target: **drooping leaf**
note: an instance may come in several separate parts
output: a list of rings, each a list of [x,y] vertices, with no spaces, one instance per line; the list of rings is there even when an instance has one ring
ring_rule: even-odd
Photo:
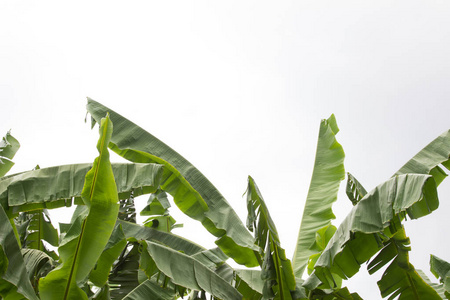
[[[38,298],[35,293],[31,284],[29,278],[21,252],[9,220],[2,207],[0,207],[0,296],[6,299],[20,299],[24,298],[38,300]]]
[[[186,214],[194,219],[199,220],[208,231],[217,237],[216,243],[224,252],[238,263],[251,267],[258,266],[258,249],[254,246],[252,237],[245,228],[237,215],[225,199],[206,177],[199,172],[196,168],[179,154],[152,135],[136,125],[110,109],[93,100],[88,98],[87,110],[97,123],[108,111],[116,128],[111,139],[110,148],[121,156],[133,162],[148,163],[157,163],[165,166],[161,185],[161,189],[172,195],[177,206]]]
[[[247,198],[248,217],[247,224],[250,230],[254,230],[256,243],[261,249],[265,249],[264,260],[262,263],[262,269],[261,276],[264,282],[263,297],[268,298],[283,299],[292,299],[291,294],[295,291],[296,283],[290,260],[285,257],[285,250],[281,247],[279,237],[275,225],[270,216],[268,209],[256,184],[253,179],[249,175],[248,179]]]
[[[450,298],[450,263],[447,262],[431,254],[430,259],[430,269],[434,276],[435,274],[436,278],[438,278],[443,285],[443,287],[445,291],[445,295],[449,300]]]
[[[143,240],[153,241],[157,241],[164,244],[173,249],[191,255],[204,251],[205,249],[197,244],[191,241],[184,238],[171,233],[161,231],[151,228],[128,222],[122,221],[118,221],[122,228],[127,240],[135,242]]]
[[[40,250],[34,249],[21,249],[24,260],[25,266],[29,275],[30,282],[31,282],[33,287],[37,290],[38,281],[43,277],[45,277],[56,265],[56,264],[52,257],[51,257],[44,252]]]
[[[261,278],[261,270],[245,269],[235,269],[236,283],[236,289],[243,295],[243,299],[258,300],[262,299],[263,290],[264,284],[263,280]]]
[[[167,198],[167,194],[163,191],[162,190],[158,190],[158,191],[150,195],[150,196],[147,202],[147,205],[140,213],[141,216],[158,215],[163,215],[167,213],[170,206],[170,204]]]
[[[0,179],[0,204],[5,208],[12,207],[14,213],[45,208],[56,208],[72,205],[72,199],[78,200],[77,204],[84,204],[81,200],[81,194],[87,172],[92,168],[92,164],[74,164],[40,169],[4,177]],[[135,197],[144,194],[152,193],[156,191],[162,174],[162,166],[155,164],[134,164],[114,163],[112,167],[117,186],[120,199],[128,199],[133,191]]]
[[[396,232],[385,244],[385,246],[369,264],[368,267],[369,274],[372,274],[384,266],[390,263],[384,272],[382,278],[378,282],[379,289],[383,298],[389,296],[391,300],[399,295],[399,299],[440,299],[438,293],[422,279],[413,266],[409,261],[410,242],[403,228]]]
[[[313,172],[307,198],[306,200],[296,246],[292,262],[295,276],[301,278],[307,265],[310,256],[316,253],[311,247],[315,239],[315,234],[319,229],[331,224],[331,219],[335,218],[332,209],[332,205],[337,199],[337,195],[340,183],[345,178],[344,161],[345,154],[342,147],[337,141],[335,137],[339,130],[334,115],[332,115],[326,120],[322,120],[320,126],[319,135]]]
[[[450,294],[448,293],[447,292],[448,296],[446,296],[444,286],[443,288],[443,284],[439,284],[431,282],[431,281],[428,277],[422,270],[418,269],[416,269],[416,271],[423,280],[437,292],[442,299],[450,299]]]
[[[113,170],[109,161],[109,155],[107,147],[112,133],[112,124],[108,116],[101,121],[100,136],[97,146],[100,155],[95,159],[92,169],[86,175],[85,183],[81,195],[86,207],[85,213],[80,213],[65,236],[59,248],[60,255],[62,262],[61,266],[51,272],[44,278],[40,280],[39,285],[40,294],[43,299],[88,299],[87,295],[81,288],[85,283],[89,274],[95,266],[105,247],[113,230],[118,214],[118,200],[117,189],[114,179]]]
[[[430,213],[438,207],[438,201],[435,181],[430,175],[407,174],[394,177],[378,186],[357,203],[341,224],[315,265],[315,273],[322,282],[328,282],[332,286],[331,272],[337,274],[343,278],[351,277],[359,270],[360,264],[366,261],[382,248],[383,244],[378,234],[383,234],[391,238],[401,227],[400,222],[407,213],[411,219],[419,218]]]
[[[198,260],[180,252],[156,243],[146,241],[146,249],[154,261],[158,269],[171,279],[175,284],[180,285],[193,290],[203,290],[220,299],[242,299],[242,296],[235,288]]]
[[[439,165],[441,165],[450,170],[450,130],[448,130],[435,139],[419,152],[410,160],[394,174],[394,176],[408,173],[425,174],[429,174],[433,176],[438,186],[444,179],[447,175]]]
[[[18,141],[9,133],[11,132],[6,132],[8,133],[4,136],[0,142],[0,177],[4,176],[13,166],[15,164],[11,161],[20,147],[20,145]]]

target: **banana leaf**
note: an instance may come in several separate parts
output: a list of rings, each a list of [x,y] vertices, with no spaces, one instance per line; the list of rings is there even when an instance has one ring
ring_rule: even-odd
[[[447,295],[449,296],[446,296],[444,286],[443,288],[443,284],[439,284],[431,282],[431,281],[428,277],[422,270],[418,269],[416,269],[417,272],[422,279],[437,292],[442,299],[450,299],[450,294]]]
[[[408,173],[425,174],[429,174],[433,176],[438,186],[447,176],[447,175],[439,165],[441,165],[449,170],[450,170],[450,129],[440,135],[419,152],[395,173],[394,176]]]
[[[59,243],[58,231],[53,226],[49,218],[48,214],[46,210],[37,210],[29,213],[24,213],[29,219],[28,227],[27,225],[26,230],[25,245],[27,248],[34,249],[45,251],[48,255],[49,252],[44,245],[43,241],[47,242],[51,245],[57,247]]]
[[[81,200],[81,194],[87,172],[92,168],[92,164],[73,164],[40,169],[4,177],[0,179],[0,203],[6,209],[12,208],[13,213],[46,208],[55,208],[67,206],[71,206],[73,198],[78,199],[77,204],[84,204]],[[112,165],[112,169],[114,174],[120,199],[127,199],[132,193],[136,196],[155,192],[159,184],[159,181],[163,171],[161,165],[153,164],[131,164],[117,163]]]
[[[339,227],[315,265],[315,275],[323,282],[328,282],[332,287],[333,283],[331,272],[336,274],[345,279],[354,275],[359,269],[360,265],[382,249],[383,243],[378,234],[384,235],[388,239],[401,229],[401,222],[407,213],[411,219],[419,218],[430,213],[438,207],[436,184],[432,176],[417,174],[407,174],[396,176],[378,186],[364,197],[353,208]]]
[[[127,295],[122,299],[127,300],[145,300],[149,299],[156,300],[171,300],[175,299],[176,293],[167,289],[162,288],[156,283],[150,280],[146,280]]]
[[[161,185],[161,189],[172,195],[176,204],[180,210],[192,218],[201,221],[204,227],[217,238],[216,243],[226,254],[240,264],[253,267],[258,265],[258,249],[253,243],[253,238],[245,228],[237,215],[225,199],[220,193],[204,175],[183,157],[152,135],[112,110],[89,98],[88,99],[87,109],[91,116],[94,123],[99,121],[106,113],[110,114],[116,129],[113,134],[109,147],[119,155],[133,162],[144,163],[157,163],[165,166]]]
[[[450,263],[447,262],[440,258],[433,255],[431,255],[430,258],[430,269],[431,271],[440,281],[444,290],[445,297],[450,300]]]
[[[59,268],[52,271],[44,278],[40,280],[39,285],[40,294],[42,299],[88,299],[87,295],[81,288],[85,283],[89,274],[95,266],[105,247],[113,230],[119,210],[117,188],[114,179],[113,170],[109,161],[108,145],[112,132],[112,124],[108,116],[101,121],[100,136],[97,146],[99,155],[95,160],[92,168],[86,175],[85,183],[81,195],[86,207],[86,214],[80,213],[67,233],[59,248],[59,252],[62,262]]]
[[[263,298],[288,299],[292,299],[292,293],[294,293],[296,288],[296,283],[290,260],[285,257],[285,250],[281,247],[279,237],[275,225],[270,216],[268,209],[256,184],[253,179],[249,175],[248,179],[247,198],[248,217],[247,220],[247,225],[250,231],[255,231],[255,242],[261,249],[265,249],[264,258],[262,265],[261,277],[264,283],[263,294]]]
[[[44,252],[40,250],[34,249],[28,249],[24,248],[26,249],[21,249],[22,254],[27,272],[28,272],[30,281],[33,287],[37,290],[38,281],[43,277],[44,277],[56,266],[56,262],[48,255]]]
[[[242,299],[242,295],[229,283],[219,276],[213,271],[196,259],[187,255],[164,246],[153,242],[145,241],[145,249],[151,257],[159,270],[172,280],[173,283],[193,290],[203,290],[209,293],[213,296],[220,299]]]
[[[440,297],[434,289],[424,281],[414,267],[409,261],[410,241],[405,232],[404,227],[396,233],[386,242],[384,247],[372,261],[368,265],[369,274],[372,274],[387,264],[390,263],[384,272],[382,277],[378,282],[379,289],[383,298],[389,296],[391,300],[399,295],[398,299],[440,299]]]
[[[126,238],[120,225],[116,224],[108,242],[105,247],[96,264],[94,268],[91,272],[89,276],[90,281],[97,286],[100,287],[104,286],[106,284],[113,264],[125,248],[127,244]]]
[[[235,288],[243,295],[243,299],[250,300],[258,300],[262,299],[264,284],[263,280],[261,278],[261,270],[245,269],[236,269],[235,272],[236,279],[236,283]]]
[[[12,227],[8,218],[3,208],[0,206],[0,296],[4,299],[25,299],[39,300],[30,282],[25,263]]]
[[[301,278],[307,265],[310,256],[318,252],[311,248],[315,240],[315,233],[320,229],[330,224],[335,217],[332,210],[332,204],[336,201],[340,183],[345,178],[344,161],[345,155],[342,147],[337,141],[335,136],[339,131],[336,121],[335,116],[331,115],[327,120],[322,120],[320,127],[316,155],[313,172],[300,227],[296,247],[292,261],[295,276]]]
[[[352,203],[354,205],[355,205],[368,193],[365,189],[361,184],[352,174],[348,173],[347,174],[347,178],[346,193],[349,199]]]
[[[4,136],[0,142],[0,177],[4,176],[13,166],[15,164],[11,161],[20,147],[20,145],[18,141],[9,133],[11,132],[6,132],[8,133]]]

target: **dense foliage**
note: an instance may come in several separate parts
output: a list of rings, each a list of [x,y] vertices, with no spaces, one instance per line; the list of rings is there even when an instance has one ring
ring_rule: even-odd
[[[445,169],[450,169],[450,131],[445,132],[423,149],[390,178],[368,193],[352,174],[347,174],[347,194],[354,207],[337,229],[330,221],[335,218],[331,206],[337,199],[340,182],[345,179],[344,150],[335,138],[339,130],[334,116],[321,122],[313,173],[292,262],[285,254],[276,228],[254,179],[248,178],[247,198],[248,218],[245,226],[218,190],[188,161],[152,135],[115,112],[89,98],[87,108],[93,125],[99,124],[98,156],[92,164],[63,165],[5,176],[13,164],[12,160],[20,144],[9,132],[0,143],[0,265],[0,295],[6,299],[203,299],[209,297],[217,299],[361,299],[342,285],[359,270],[361,264],[368,262],[368,272],[372,274],[385,267],[378,285],[382,297],[406,299],[450,299],[450,264],[435,256],[431,257],[431,270],[441,282],[433,283],[409,261],[410,244],[403,225],[406,218],[417,219],[438,209],[437,187],[447,176]],[[217,248],[208,249],[172,233],[173,228],[178,226],[168,212],[172,201],[183,213],[200,222],[216,239]],[[77,205],[72,218],[56,230],[50,221],[47,210]],[[146,207],[139,214],[149,217],[144,224],[136,224],[135,196],[150,194]],[[131,163],[111,163],[108,156],[111,149]],[[231,258],[243,268],[232,268],[225,261]]]

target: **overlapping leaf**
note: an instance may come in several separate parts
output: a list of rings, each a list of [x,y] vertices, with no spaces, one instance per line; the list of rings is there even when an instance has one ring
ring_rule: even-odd
[[[393,299],[399,296],[399,299],[440,299],[438,293],[429,285],[425,282],[417,272],[414,267],[409,261],[410,242],[403,227],[389,239],[380,253],[369,263],[368,268],[369,273],[372,274],[390,262],[382,277],[378,284],[381,294],[383,298],[388,296]]]
[[[40,169],[4,177],[0,179],[0,203],[5,208],[11,207],[14,212],[25,211],[47,208],[54,208],[68,206],[72,205],[72,198],[78,199],[78,203],[82,205],[81,194],[87,172],[92,168],[92,164],[74,164]],[[112,167],[120,199],[127,199],[133,191],[134,196],[156,192],[162,172],[162,166],[157,164],[134,164],[114,163]]]
[[[413,219],[427,215],[438,207],[438,201],[435,180],[429,175],[407,174],[397,176],[378,186],[359,201],[342,223],[318,260],[315,266],[315,273],[322,282],[327,282],[332,286],[331,272],[335,273],[344,278],[353,276],[359,269],[360,264],[366,261],[383,247],[382,240],[378,237],[379,232],[391,238],[401,227],[400,221],[406,213]]]
[[[4,299],[20,299],[24,298],[35,300],[39,300],[36,295],[30,282],[23,258],[12,227],[8,218],[2,207],[0,207],[0,296]]]
[[[339,130],[334,115],[332,115],[326,120],[322,120],[320,126],[319,135],[313,172],[307,198],[306,200],[296,246],[293,259],[293,265],[295,276],[301,278],[307,265],[310,256],[318,252],[315,250],[311,249],[315,239],[315,233],[320,229],[330,224],[335,217],[332,211],[332,205],[337,199],[337,195],[340,183],[345,178],[344,161],[345,154],[342,147],[337,141],[335,137]]]
[[[91,115],[94,122],[98,122],[107,112],[116,126],[109,147],[121,156],[133,162],[148,163],[158,163],[165,166],[161,185],[162,189],[172,195],[176,204],[185,214],[201,222],[207,230],[217,237],[216,244],[229,256],[239,263],[250,267],[258,265],[258,249],[254,246],[252,237],[245,228],[235,212],[220,193],[205,176],[200,173],[196,168],[179,154],[149,133],[110,109],[93,100],[88,98],[87,110]]]
[[[80,213],[60,244],[59,251],[62,262],[61,266],[51,272],[44,278],[40,280],[39,285],[40,294],[42,299],[88,299],[87,295],[80,287],[86,280],[103,251],[113,230],[117,218],[119,206],[116,186],[107,148],[112,132],[112,125],[108,116],[101,121],[100,138],[97,147],[99,155],[94,162],[92,169],[87,173],[85,183],[81,195],[87,208],[86,213]]]
[[[213,296],[220,299],[242,299],[242,295],[229,283],[219,276],[212,270],[196,259],[192,257],[157,243],[146,241],[146,250],[153,260],[158,270],[164,273],[167,277],[171,278],[172,282],[178,285],[194,290],[203,290],[209,293]]]

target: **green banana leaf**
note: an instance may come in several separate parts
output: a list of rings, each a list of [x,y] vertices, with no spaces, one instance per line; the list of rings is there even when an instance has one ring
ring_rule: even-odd
[[[243,299],[250,300],[258,300],[262,299],[264,284],[263,280],[261,278],[261,270],[245,269],[236,269],[235,272],[236,279],[236,283],[235,288],[243,295]]]
[[[3,208],[0,206],[0,296],[4,299],[25,299],[39,300],[30,282],[24,261],[11,224]]]
[[[390,238],[401,229],[401,221],[407,213],[411,219],[419,218],[430,213],[438,207],[436,184],[432,176],[416,174],[405,174],[396,176],[376,187],[355,205],[340,226],[317,261],[314,274],[323,282],[327,282],[333,287],[333,280],[331,276],[331,272],[336,274],[345,279],[352,276],[359,270],[360,264],[366,261],[382,248],[383,244],[378,234],[382,234]]]
[[[272,220],[261,194],[254,180],[249,175],[248,179],[247,198],[248,217],[247,220],[247,225],[250,231],[255,230],[255,243],[262,249],[266,249],[264,255],[264,260],[262,263],[262,268],[261,277],[264,283],[263,294],[263,298],[288,299],[292,299],[291,294],[295,292],[296,286],[295,278],[290,260],[285,257],[285,250],[281,248],[279,237],[275,225]]]
[[[51,245],[57,247],[59,243],[59,239],[58,232],[53,226],[49,218],[48,214],[46,210],[39,210],[29,213],[24,213],[29,215],[30,221],[27,227],[26,243],[25,247],[32,249],[36,249],[48,252],[43,243],[43,240],[47,242]]]
[[[316,155],[313,172],[307,198],[305,204],[297,241],[292,261],[295,276],[301,278],[307,265],[310,256],[318,252],[311,248],[315,240],[315,233],[320,229],[330,224],[335,217],[332,211],[332,204],[336,201],[340,183],[345,178],[344,161],[345,155],[342,147],[337,141],[335,137],[339,130],[336,121],[335,116],[331,115],[327,120],[322,120],[320,126]]]
[[[18,141],[9,133],[11,132],[6,132],[8,133],[4,136],[0,142],[0,177],[4,176],[13,166],[15,164],[11,161],[20,147],[20,145]]]
[[[151,257],[157,268],[159,270],[172,280],[173,283],[193,290],[203,290],[209,293],[213,296],[220,299],[242,299],[242,295],[229,283],[224,280],[213,271],[196,259],[180,252],[156,243],[148,241],[144,241],[143,243],[145,249]]]
[[[125,236],[128,241],[136,242],[144,240],[153,241],[157,241],[164,244],[169,247],[177,251],[181,251],[188,255],[193,255],[201,252],[205,250],[204,248],[197,244],[189,240],[174,234],[157,230],[151,228],[128,222],[124,221],[116,221],[122,228]]]
[[[416,269],[416,271],[423,280],[430,286],[435,289],[435,290],[439,295],[442,299],[450,299],[450,295],[449,293],[447,297],[445,294],[445,290],[442,284],[433,283],[423,271],[419,269]]]
[[[389,296],[391,300],[399,295],[399,299],[440,299],[440,297],[434,289],[424,281],[409,261],[410,241],[405,232],[404,227],[396,233],[386,242],[384,247],[372,261],[367,266],[369,274],[372,274],[390,262],[390,264],[384,272],[382,278],[378,282],[379,289],[383,298]]]
[[[352,174],[348,173],[347,174],[347,178],[346,193],[350,201],[352,202],[353,206],[357,204],[367,193],[365,189],[361,184]]]
[[[44,277],[56,266],[56,262],[48,255],[44,252],[40,250],[34,249],[28,249],[24,248],[26,249],[21,249],[22,254],[27,272],[28,272],[30,281],[33,287],[37,290],[38,281],[43,277]]]
[[[97,122],[107,113],[111,114],[111,119],[116,126],[109,147],[119,155],[133,162],[148,163],[157,163],[165,166],[161,186],[163,190],[172,195],[176,204],[180,210],[192,218],[201,221],[204,227],[211,233],[217,237],[216,244],[230,257],[234,259],[237,263],[252,267],[259,265],[258,260],[258,250],[253,242],[253,238],[245,228],[238,216],[220,193],[204,175],[183,157],[152,135],[112,110],[89,98],[88,99],[87,110],[91,115],[93,121]]]
[[[145,300],[149,299],[156,300],[171,300],[175,299],[176,293],[167,289],[162,288],[156,283],[150,280],[146,280],[127,295],[122,299],[127,300]]]
[[[0,204],[6,209],[11,208],[14,213],[45,208],[55,208],[67,206],[72,206],[72,198],[79,199],[78,204],[83,204],[80,198],[87,172],[92,168],[92,164],[73,164],[40,169],[4,177],[0,179]],[[117,186],[120,199],[127,199],[133,193],[135,197],[144,194],[152,193],[156,191],[163,171],[161,165],[153,164],[134,164],[114,163],[112,167]]]
[[[119,211],[117,190],[111,165],[109,161],[108,145],[112,132],[112,124],[108,116],[101,121],[100,136],[97,146],[100,155],[95,159],[92,169],[86,175],[85,183],[81,195],[87,209],[86,214],[80,214],[70,228],[60,246],[59,251],[62,263],[58,268],[52,271],[44,278],[40,280],[39,285],[40,294],[42,299],[88,299],[86,293],[80,288],[86,281],[89,274],[95,266],[105,247],[113,230]]]
[[[140,252],[139,250],[140,246],[138,242],[134,243],[128,243],[126,247],[120,255],[118,259],[114,262],[113,267],[108,279],[108,284],[103,287],[110,287],[110,290],[109,294],[112,299],[121,299],[124,297],[134,289],[141,283],[139,279],[139,268]]]
[[[108,242],[105,247],[96,264],[96,265],[89,275],[89,280],[98,287],[102,287],[106,284],[113,264],[125,248],[127,244],[126,238],[120,225],[116,224]]]
[[[439,165],[441,165],[450,170],[450,130],[443,133],[430,143],[418,153],[394,174],[394,176],[408,173],[425,174],[429,174],[433,176],[438,186],[444,179],[447,175]]]
[[[447,262],[431,254],[430,259],[430,269],[433,274],[434,275],[439,279],[444,289],[445,298],[450,299],[450,263]]]

